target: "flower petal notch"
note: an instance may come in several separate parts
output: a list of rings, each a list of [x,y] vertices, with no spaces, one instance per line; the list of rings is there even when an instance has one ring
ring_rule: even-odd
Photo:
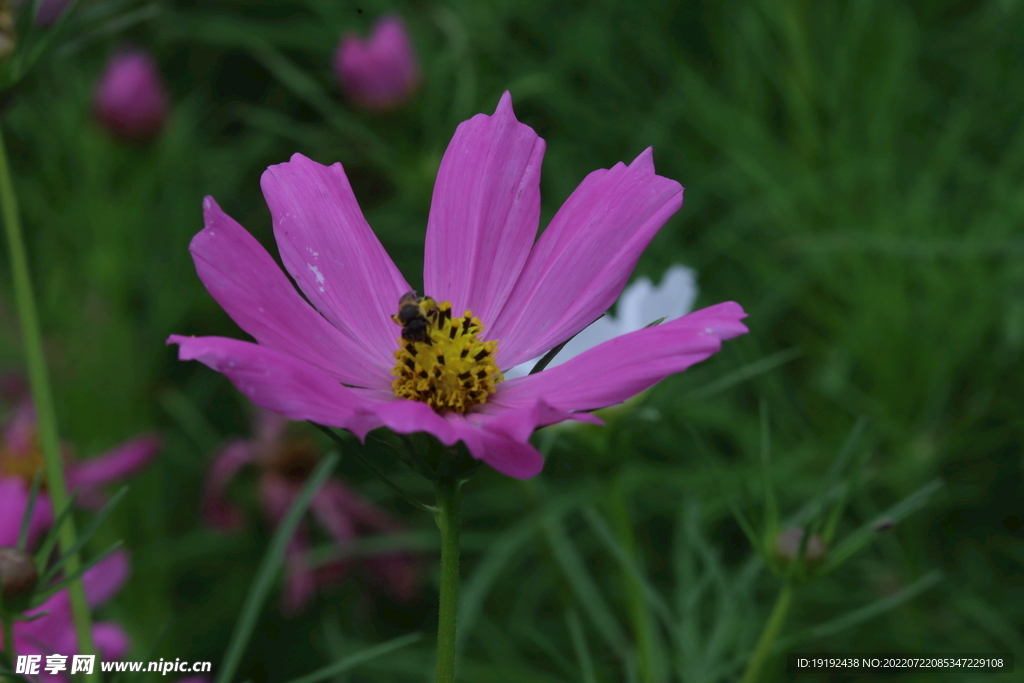
[[[652,150],[646,149],[631,163],[591,172],[565,202],[536,242],[540,202],[539,180],[545,142],[515,118],[510,93],[503,94],[493,115],[479,114],[458,127],[439,168],[426,232],[423,297],[412,291],[364,219],[341,164],[325,167],[299,155],[266,171],[262,182],[284,266],[305,297],[304,301],[264,249],[208,198],[205,229],[193,240],[192,251],[200,277],[213,296],[256,343],[220,338],[171,336],[182,360],[196,359],[223,373],[258,406],[292,418],[347,429],[363,439],[370,430],[384,426],[398,433],[427,432],[448,446],[462,441],[473,457],[512,477],[530,478],[543,469],[543,457],[528,441],[534,429],[566,420],[601,422],[588,412],[619,403],[720,350],[723,341],[745,333],[743,308],[731,301],[685,315],[697,294],[691,271],[672,269],[659,289],[642,279],[623,292],[641,253],[683,202],[683,186],[655,173]],[[621,324],[577,355],[533,375],[510,378],[504,372],[569,340],[600,318],[618,299]],[[640,330],[635,323],[654,312],[669,322]]]

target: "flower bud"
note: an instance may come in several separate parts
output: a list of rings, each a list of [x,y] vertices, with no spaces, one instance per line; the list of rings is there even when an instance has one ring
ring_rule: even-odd
[[[32,556],[24,551],[11,547],[0,547],[0,593],[7,608],[27,600],[32,594],[38,582],[38,573]]]
[[[12,8],[7,0],[0,0],[0,61],[11,55],[14,51],[16,43],[16,38],[15,23]]]
[[[369,39],[365,41],[357,35],[349,33],[344,36],[335,56],[335,69],[345,92],[352,101],[369,110],[381,112],[394,109],[402,105],[414,94],[420,83],[420,72],[411,43],[400,18],[393,15],[382,17],[376,24]]]
[[[168,98],[156,66],[145,52],[133,51],[118,55],[111,59],[96,89],[94,103],[96,115],[101,125],[115,135],[130,140],[143,140],[154,137],[163,127],[168,112]]]
[[[802,529],[792,527],[783,530],[776,539],[775,551],[778,557],[785,563],[793,562],[798,556],[804,533]],[[817,535],[812,534],[806,545],[803,558],[806,565],[816,565],[824,559],[826,550],[823,540]]]
[[[35,19],[35,25],[44,27],[51,25],[59,18],[71,0],[41,0]],[[31,0],[15,0],[15,4],[22,5],[21,11],[26,11],[31,8]]]

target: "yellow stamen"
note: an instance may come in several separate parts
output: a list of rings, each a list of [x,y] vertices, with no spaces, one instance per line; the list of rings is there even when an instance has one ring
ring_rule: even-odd
[[[399,348],[394,353],[397,362],[391,372],[395,377],[392,387],[397,396],[426,403],[440,413],[451,411],[463,414],[473,406],[484,403],[504,378],[494,360],[498,341],[481,342],[479,338],[484,329],[482,323],[467,310],[461,318],[452,318],[450,302],[441,302],[429,318],[426,342],[414,342],[399,338]]]

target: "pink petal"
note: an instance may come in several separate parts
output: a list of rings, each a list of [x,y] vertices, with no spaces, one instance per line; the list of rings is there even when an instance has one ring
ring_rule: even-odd
[[[521,440],[498,431],[492,431],[486,427],[486,420],[484,416],[473,414],[465,416],[454,414],[448,417],[456,429],[460,440],[464,442],[473,457],[483,461],[501,473],[517,478],[524,479],[533,477],[542,470],[544,462],[543,456],[525,440]]]
[[[21,523],[28,503],[29,489],[21,479],[0,476],[0,546],[16,546],[20,532]],[[40,533],[50,526],[53,520],[52,506],[46,493],[40,493],[35,502],[29,528],[27,547],[31,549]]]
[[[93,639],[101,661],[121,660],[129,649],[130,643],[127,635],[121,627],[113,623],[107,622],[100,622],[93,625]],[[100,667],[94,666],[94,670]]]
[[[611,306],[622,291],[640,255],[660,228],[681,207],[683,188],[679,183],[655,174],[651,151],[648,147],[628,167],[620,163],[608,170],[598,170],[588,175],[562,206],[536,244],[500,317],[485,333],[486,338],[500,340],[498,360],[502,368],[511,367],[542,354],[586,327]]]
[[[285,589],[282,598],[282,609],[287,616],[297,614],[300,610],[315,594],[316,584],[315,574],[306,562],[306,554],[308,550],[308,543],[305,537],[304,530],[300,528],[290,541],[286,549],[285,568]]]
[[[336,541],[349,541],[356,536],[355,526],[347,511],[339,504],[337,489],[343,485],[336,481],[326,481],[312,500],[311,507],[318,520]]]
[[[310,420],[323,425],[348,429],[363,440],[369,431],[384,426],[402,433],[427,431],[450,446],[456,439],[453,428],[426,404],[397,398],[386,390],[350,389],[334,381],[318,369],[298,359],[253,343],[219,337],[187,337],[172,335],[167,342],[179,344],[179,360],[197,360],[226,375],[242,393],[259,406],[280,413],[292,420]]]
[[[341,165],[324,166],[296,153],[289,162],[269,167],[260,180],[273,220],[274,231],[285,267],[309,300],[331,323],[361,343],[375,366],[389,370],[394,364],[393,351],[398,348],[400,329],[390,318],[396,312],[399,297],[411,289],[389,257],[363,216]]]
[[[404,602],[412,600],[419,591],[419,563],[414,555],[397,553],[377,556],[365,559],[363,563],[370,571],[371,579],[382,585],[397,599]]]
[[[427,228],[424,262],[424,292],[439,300],[451,301],[454,311],[460,313],[468,308],[488,327],[496,320],[526,263],[537,232],[540,209],[540,174],[545,144],[530,127],[516,121],[510,95],[507,90],[502,96],[493,116],[479,114],[459,125],[442,160],[436,180]]]
[[[339,381],[360,386],[390,386],[389,365],[379,364],[377,354],[368,352],[362,344],[334,327],[302,298],[274,260],[252,235],[222,211],[211,196],[204,199],[205,228],[194,237],[190,246],[198,275],[212,296],[242,329],[251,335],[262,345],[279,350],[314,365]],[[392,335],[397,337],[396,326],[390,320]]]
[[[269,519],[275,526],[280,523],[298,494],[299,488],[276,474],[269,474],[260,478],[260,496],[263,507]]]
[[[82,578],[87,600],[90,607],[94,609],[108,600],[118,592],[127,579],[130,572],[130,564],[127,552],[123,550],[116,550],[87,571]]]
[[[161,447],[160,439],[154,434],[147,434],[130,440],[106,453],[87,460],[67,464],[67,482],[70,489],[103,484],[129,476],[142,468],[154,457]]]
[[[266,447],[271,447],[277,444],[284,434],[288,420],[279,414],[268,410],[259,409],[256,420],[256,438],[260,445]]]
[[[386,532],[396,532],[404,530],[404,525],[385,511],[379,508],[363,498],[355,491],[341,482],[333,480],[325,483],[323,490],[330,498],[332,506],[352,524],[357,524],[361,531]]]
[[[242,523],[243,513],[224,498],[223,493],[227,485],[242,467],[253,461],[253,451],[252,442],[238,440],[230,443],[216,456],[208,473],[204,487],[203,511],[206,522],[217,529],[237,529]]]
[[[197,360],[226,375],[242,393],[259,406],[280,413],[293,420],[311,420],[328,426],[345,427],[348,420],[362,403],[352,390],[339,384],[323,372],[302,360],[272,349],[247,342],[219,337],[187,337],[172,335],[167,342],[179,344],[179,360]]]
[[[347,428],[354,433],[362,440],[368,432],[379,427],[386,427],[396,432],[406,434],[426,431],[448,446],[457,442],[457,436],[449,423],[425,403],[395,397],[390,391],[367,390],[355,389],[354,393],[363,398],[365,402],[361,413],[354,417]]]
[[[501,383],[497,394],[488,405],[495,404],[493,408],[530,408],[540,399],[551,406],[564,411],[593,410],[619,403],[648,388],[670,374],[680,372],[720,351],[721,341],[741,335],[749,330],[739,321],[747,315],[737,303],[726,302],[700,310],[672,321],[617,337],[583,353],[558,366],[530,376]]]
[[[37,421],[34,405],[30,399],[25,399],[17,404],[13,414],[4,431],[4,443],[9,452],[8,456],[18,456],[28,452],[32,449],[32,442],[36,435]]]

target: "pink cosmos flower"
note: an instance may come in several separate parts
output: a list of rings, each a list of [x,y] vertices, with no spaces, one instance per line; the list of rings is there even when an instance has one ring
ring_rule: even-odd
[[[65,475],[69,491],[78,490],[78,502],[84,506],[95,508],[101,507],[105,500],[102,490],[102,486],[113,481],[132,475],[143,467],[153,458],[160,448],[160,440],[154,434],[145,434],[127,441],[104,454],[85,460],[73,460],[70,456],[70,449],[65,446]],[[36,432],[36,416],[33,404],[28,400],[23,400],[14,410],[13,416],[3,432],[0,447],[0,482],[9,487],[16,483],[26,492],[37,470],[43,469],[45,486],[45,467]],[[40,494],[36,507],[43,505],[45,510],[51,510],[45,491]]]
[[[95,91],[94,107],[97,118],[101,125],[115,135],[130,140],[145,140],[153,137],[162,130],[168,111],[168,97],[156,65],[146,53],[141,51],[131,51],[116,56],[111,59]]]
[[[72,617],[70,601],[67,590],[62,590],[53,596],[36,609],[28,612],[27,616],[42,615],[31,621],[17,621],[14,626],[14,648],[17,655],[42,655],[41,665],[45,665],[47,655],[60,654],[68,656],[66,672],[51,674],[41,670],[38,679],[45,683],[63,683],[69,680],[68,673],[71,667],[71,655],[79,653]],[[104,603],[118,591],[127,578],[129,571],[129,561],[126,551],[116,551],[85,572],[82,578],[88,604],[93,610]],[[129,643],[127,635],[118,625],[110,622],[101,622],[93,624],[93,636],[100,661],[120,659],[128,649]],[[97,663],[93,670],[100,669]]]
[[[402,105],[414,94],[420,83],[420,72],[411,43],[401,19],[393,14],[380,19],[375,25],[369,40],[365,41],[356,34],[350,33],[344,36],[335,55],[335,69],[342,85],[349,98],[366,109],[377,111],[386,111]]]
[[[399,433],[428,432],[448,446],[463,441],[472,455],[511,477],[528,478],[542,470],[543,457],[527,440],[535,429],[569,419],[601,423],[589,411],[616,404],[719,351],[722,341],[745,333],[743,308],[732,302],[715,305],[657,326],[621,335],[541,373],[505,381],[501,373],[566,341],[604,313],[619,296],[644,248],[683,201],[683,187],[655,173],[650,148],[629,164],[591,172],[565,202],[535,244],[540,210],[539,176],[545,144],[532,129],[516,120],[506,91],[493,116],[479,115],[459,125],[439,167],[426,232],[424,288],[433,299],[422,301],[423,340],[404,338],[394,320],[399,298],[411,290],[364,219],[341,164],[325,167],[299,155],[264,172],[261,183],[284,265],[305,296],[304,300],[260,244],[209,197],[204,202],[205,227],[190,244],[199,277],[213,297],[257,343],[218,337],[170,337],[182,360],[198,360],[224,374],[255,404],[289,417],[347,429],[363,439],[370,430],[385,426]]]
[[[256,439],[231,442],[216,458],[208,476],[204,498],[204,514],[210,524],[223,529],[237,528],[242,523],[242,513],[222,496],[226,485],[245,464],[254,464],[260,468],[260,495],[265,512],[275,526],[281,521],[306,482],[319,457],[311,442],[287,437],[287,421],[278,414],[261,410],[257,419]],[[392,533],[404,531],[404,526],[397,520],[375,507],[339,481],[329,479],[315,495],[311,504],[312,514],[340,546],[365,533]],[[286,553],[286,588],[283,598],[285,612],[294,613],[312,597],[317,586],[340,579],[348,570],[348,562],[335,562],[314,571],[306,563],[309,540],[308,530],[300,526],[289,543]],[[417,560],[412,555],[392,553],[364,559],[360,562],[370,569],[370,576],[384,584],[396,598],[407,602],[418,590]]]

